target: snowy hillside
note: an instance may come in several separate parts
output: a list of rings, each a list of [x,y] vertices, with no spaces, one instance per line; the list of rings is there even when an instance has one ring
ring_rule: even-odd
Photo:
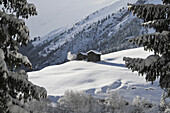
[[[111,4],[106,7],[99,10],[89,15],[85,18],[81,20],[74,23],[74,24],[59,28],[49,33],[43,37],[39,38],[35,38],[28,46],[27,48],[21,48],[20,51],[22,53],[28,57],[32,63],[33,67],[33,70],[41,69],[47,66],[52,65],[59,64],[63,63],[67,61],[67,54],[70,50],[70,52],[76,54],[79,52],[86,52],[92,49],[98,50],[105,54],[108,53],[112,52],[126,49],[134,47],[134,45],[132,46],[126,39],[130,38],[143,34],[145,34],[154,30],[148,30],[148,29],[141,26],[142,21],[134,16],[127,9],[126,3],[128,2],[118,0],[118,1]],[[150,0],[146,2],[149,3],[161,3],[160,0]],[[143,4],[145,0],[140,0],[136,3],[140,4]]]
[[[33,65],[33,69],[36,70],[50,65],[59,64],[63,63],[67,61],[67,54],[69,51],[72,53],[76,54],[81,51],[82,52],[86,52],[90,50],[91,49],[95,49],[101,51],[103,52],[101,53],[107,53],[124,49],[130,48],[132,47],[127,41],[127,37],[133,37],[148,32],[148,30],[140,25],[142,21],[136,18],[128,11],[127,12],[127,7],[120,7],[118,11],[113,8],[119,6],[122,2],[118,1],[114,3],[91,14],[85,18],[80,21],[77,22],[72,25],[70,25],[57,29],[51,32],[43,37],[35,39],[32,43],[27,46],[27,48],[22,48],[21,47],[20,52],[24,54],[29,58]],[[124,5],[126,6],[125,2]],[[142,3],[141,0],[140,3]]]
[[[42,36],[40,42],[39,41],[34,44],[44,43],[43,42],[43,41],[48,40],[53,40],[54,36],[56,37],[60,34],[70,29],[74,29],[74,32],[71,34],[75,33],[74,34],[79,32],[80,31],[85,27],[83,26],[89,26],[89,24],[94,24],[94,22],[98,22],[98,21],[103,19],[107,17],[109,15],[113,15],[111,14],[115,13],[124,7],[127,7],[127,3],[134,3],[138,0],[111,0],[110,2],[112,1],[113,3],[108,5],[108,6],[102,7],[105,7],[100,9],[96,11],[94,11],[92,12],[87,15],[83,16],[80,17],[84,19],[80,19],[76,21],[78,22],[73,21],[72,23],[67,23],[65,26],[64,24],[60,27],[59,28],[54,30],[46,35]],[[118,14],[115,18],[119,18],[121,15],[122,14]],[[92,0],[93,3],[96,0]],[[106,3],[107,0],[105,0]],[[74,15],[71,16],[74,17]],[[97,2],[99,2],[98,0]],[[52,23],[51,21],[50,23]],[[103,1],[104,3],[104,0]]]
[[[145,58],[150,54],[152,53],[146,52],[142,49],[144,48],[139,48],[135,49],[131,49],[113,53],[102,55],[102,61],[95,63],[83,61],[72,61],[59,65],[50,66],[43,69],[39,71],[36,71],[28,73],[30,81],[31,81],[36,84],[42,86],[46,88],[48,92],[48,95],[59,96],[63,95],[66,90],[85,90],[86,92],[98,97],[105,97],[109,92],[114,91],[119,91],[121,95],[128,99],[132,99],[137,95],[147,98],[151,99],[152,101],[159,102],[161,95],[162,90],[158,87],[158,83],[156,81],[152,86],[151,83],[147,83],[144,78],[145,77],[140,76],[139,77],[137,73],[132,73],[131,70],[127,69],[124,65],[123,58],[124,56],[135,57],[140,57]]]
[[[51,31],[57,28],[59,28],[67,25],[72,24],[76,21],[81,19],[90,14],[106,6],[116,2],[119,2],[119,4],[117,4],[117,7],[113,7],[112,10],[117,10],[123,6],[125,6],[127,2],[129,2],[133,3],[138,0],[49,0],[51,1],[45,0],[28,0],[28,1],[33,3],[36,5],[38,12],[38,16],[33,17],[27,20],[27,24],[31,31],[31,37],[33,38],[36,36],[43,36],[50,32]],[[120,5],[120,1],[122,2]]]

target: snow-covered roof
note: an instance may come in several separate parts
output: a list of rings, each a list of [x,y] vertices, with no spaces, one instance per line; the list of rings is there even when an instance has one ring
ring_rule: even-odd
[[[87,55],[87,53],[81,52],[79,52],[80,54],[88,56]]]
[[[95,53],[96,54],[101,55],[102,53],[96,50],[91,50],[87,52],[87,54],[91,52]]]

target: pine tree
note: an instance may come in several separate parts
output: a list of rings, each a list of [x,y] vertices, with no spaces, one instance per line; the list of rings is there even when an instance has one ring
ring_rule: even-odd
[[[27,57],[22,55],[21,53],[18,53],[18,47],[20,46],[27,45],[27,44],[29,40],[29,30],[25,23],[23,19],[27,19],[31,16],[37,15],[36,6],[35,8],[34,4],[27,3],[27,0],[0,0],[0,7],[1,5],[0,14],[0,113],[29,113],[30,111],[27,107],[27,102],[33,100],[31,99],[35,99],[40,100],[41,98],[45,98],[47,94],[45,89],[41,87],[35,85],[28,81],[28,77],[27,73],[23,70],[15,72],[9,70],[12,70],[18,66],[24,65],[31,68],[31,64]]]
[[[138,18],[143,19],[144,23],[142,25],[150,28],[154,28],[156,31],[155,33],[142,35],[131,39],[129,40],[131,43],[139,45],[144,47],[144,50],[154,51],[154,54],[149,56],[145,59],[139,58],[134,58],[124,57],[123,59],[125,62],[126,66],[132,70],[133,71],[137,71],[141,75],[146,75],[146,81],[150,81],[153,83],[157,78],[161,78],[159,80],[159,86],[167,93],[166,97],[170,97],[170,26],[169,28],[170,22],[170,0],[162,0],[164,4],[153,5],[155,4],[146,4],[142,5],[128,4],[128,9],[133,12],[134,16],[136,14]]]

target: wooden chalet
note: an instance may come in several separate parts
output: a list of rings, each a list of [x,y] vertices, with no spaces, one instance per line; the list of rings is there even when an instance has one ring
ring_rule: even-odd
[[[87,59],[87,53],[79,52],[77,55],[77,60],[83,60]]]
[[[101,61],[101,52],[99,52],[95,50],[91,50],[87,52],[87,60],[92,62],[96,62]]]

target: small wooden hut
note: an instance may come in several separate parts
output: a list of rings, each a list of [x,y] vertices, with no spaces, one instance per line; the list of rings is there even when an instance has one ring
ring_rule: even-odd
[[[88,54],[87,57],[88,61],[95,62],[101,61],[101,52],[99,52],[95,50],[91,50],[86,53]]]
[[[87,53],[79,52],[77,55],[77,60],[83,60],[87,59]]]

